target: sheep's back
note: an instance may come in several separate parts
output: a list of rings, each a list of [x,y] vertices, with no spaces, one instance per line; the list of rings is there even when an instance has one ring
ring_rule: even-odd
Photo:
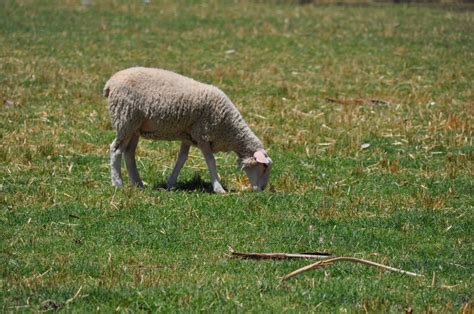
[[[184,133],[196,140],[201,139],[209,142],[222,137],[223,123],[230,118],[239,118],[240,114],[228,98],[221,90],[214,86],[198,82],[192,79],[166,70],[146,68],[131,68],[115,73],[107,83],[105,88],[109,95],[109,107],[113,122],[115,115],[117,122],[125,119],[136,120],[133,116],[140,116],[140,118],[153,120],[161,129],[150,136],[159,139],[182,139]]]

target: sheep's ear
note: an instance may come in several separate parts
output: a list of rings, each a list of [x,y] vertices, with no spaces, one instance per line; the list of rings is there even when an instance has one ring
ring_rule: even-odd
[[[254,156],[255,160],[259,163],[266,164],[264,165],[268,165],[272,162],[271,161],[264,150],[260,150],[256,152],[255,151]]]

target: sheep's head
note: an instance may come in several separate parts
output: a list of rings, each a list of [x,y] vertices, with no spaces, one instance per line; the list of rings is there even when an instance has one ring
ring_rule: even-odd
[[[245,171],[254,191],[263,191],[267,185],[269,178],[271,170],[272,165],[272,161],[264,150],[260,150],[255,152],[253,156],[240,160],[241,168]]]

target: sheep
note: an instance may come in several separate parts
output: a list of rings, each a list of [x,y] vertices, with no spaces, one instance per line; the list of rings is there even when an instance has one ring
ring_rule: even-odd
[[[107,81],[102,94],[107,97],[112,125],[116,132],[116,137],[110,146],[110,160],[112,185],[116,187],[124,186],[121,175],[121,159],[123,154],[130,183],[135,186],[143,188],[143,183],[138,172],[135,159],[135,152],[140,137],[155,140],[177,140],[182,142],[175,165],[167,182],[167,189],[174,189],[178,176],[187,158],[191,146],[197,146],[204,156],[210,176],[214,193],[226,193],[220,182],[213,153],[234,151],[238,157],[238,164],[245,172],[254,191],[263,191],[268,182],[273,162],[266,152],[262,143],[245,122],[242,116],[228,97],[217,87],[199,82],[176,73],[162,69],[138,67],[133,67],[117,72]]]

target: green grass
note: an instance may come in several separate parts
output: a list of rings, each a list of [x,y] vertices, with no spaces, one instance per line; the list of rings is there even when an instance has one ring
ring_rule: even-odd
[[[400,312],[411,306],[417,312],[472,312],[474,284],[473,146],[474,16],[473,5],[453,6],[372,4],[361,6],[310,5],[298,6],[281,1],[273,4],[258,1],[224,2],[153,1],[147,7],[140,2],[99,1],[88,7],[72,1],[1,1],[0,8],[0,309],[4,312],[64,309],[68,311],[214,311],[281,312],[387,311]],[[186,189],[172,193],[159,188],[167,178],[180,144],[176,143],[140,141],[138,167],[148,187],[144,190],[111,188],[109,176],[108,147],[114,136],[101,90],[106,80],[117,70],[136,65],[163,67],[221,87],[237,105],[254,131],[265,143],[275,164],[269,188],[265,193],[250,193],[243,173],[235,168],[235,155],[218,154],[218,167],[225,186],[232,192],[224,196],[207,193],[209,182],[204,160],[195,148],[179,179]],[[338,264],[303,274],[281,285],[279,278],[309,261],[267,261],[233,260],[226,255],[228,244],[240,251],[275,252],[327,251],[336,255],[355,256],[423,274],[425,278],[414,278],[353,264]],[[391,101],[394,105],[342,104],[330,102],[326,98],[359,99],[377,98]]]

